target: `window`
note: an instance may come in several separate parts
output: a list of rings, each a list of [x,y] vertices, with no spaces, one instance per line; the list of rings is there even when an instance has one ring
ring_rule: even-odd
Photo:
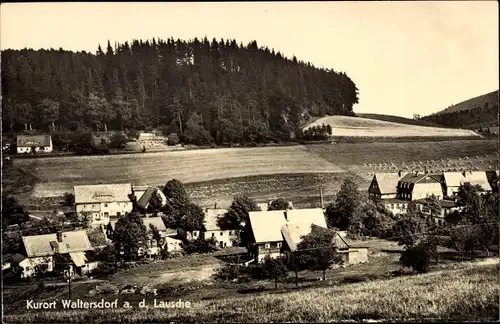
[[[122,213],[118,212],[116,214],[118,217],[122,215],[120,214]]]
[[[214,235],[216,234],[212,233],[212,237],[216,236]]]
[[[229,231],[228,234],[231,235],[232,235],[232,231]]]
[[[391,204],[391,207],[389,208],[394,209],[394,204]]]
[[[30,271],[30,267],[26,267],[25,269],[26,271]]]
[[[270,243],[266,243],[265,246],[266,249],[269,249],[270,247]]]
[[[104,216],[107,217],[109,217],[109,212],[104,212]]]
[[[104,207],[108,207],[108,204],[106,203],[104,203]]]
[[[399,209],[400,208],[400,204],[397,204],[396,207],[397,208]]]
[[[283,243],[279,242],[277,244],[277,248],[281,248],[282,244]]]
[[[223,236],[223,232],[220,232],[220,236]]]
[[[195,232],[197,231],[193,232],[193,236],[196,237],[197,236],[197,232]],[[212,236],[213,236],[213,235],[212,234]]]

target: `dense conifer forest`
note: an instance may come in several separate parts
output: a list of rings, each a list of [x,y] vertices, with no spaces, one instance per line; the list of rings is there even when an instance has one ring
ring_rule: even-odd
[[[281,53],[265,47],[259,47],[255,40],[245,46],[235,40],[197,39],[187,41],[170,39],[135,40],[112,46],[109,40],[103,51],[99,44],[96,53],[66,51],[62,49],[38,50],[27,49],[2,51],[2,109],[3,131],[8,133],[29,131],[50,132],[84,129],[95,131],[116,130],[145,130],[157,128],[167,134],[176,133],[187,143],[209,143],[284,140],[289,140],[297,136],[300,124],[311,116],[338,115],[353,115],[353,107],[358,101],[358,88],[345,73],[323,68],[298,60],[295,56],[288,58]]]

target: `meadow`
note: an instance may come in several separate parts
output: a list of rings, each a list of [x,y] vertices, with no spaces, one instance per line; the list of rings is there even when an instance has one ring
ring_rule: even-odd
[[[470,130],[445,128],[411,125],[386,121],[368,118],[344,116],[328,116],[316,120],[306,125],[303,130],[316,125],[331,124],[333,131],[333,137],[337,136],[360,137],[413,137],[418,136],[422,137],[451,136],[465,136],[478,137],[476,133]]]
[[[4,321],[11,323],[68,323],[85,322],[94,323],[119,322],[128,323],[167,322],[198,323],[202,318],[204,322],[320,322],[374,320],[379,321],[396,320],[431,321],[436,320],[489,321],[498,320],[499,312],[499,293],[497,279],[499,267],[497,259],[488,259],[477,262],[466,262],[451,266],[447,265],[426,274],[396,277],[379,280],[351,283],[337,284],[326,287],[269,290],[263,293],[240,296],[222,295],[212,299],[193,300],[189,298],[182,298],[183,302],[192,300],[190,308],[150,309],[138,309],[136,305],[133,309],[95,310],[41,310],[37,311],[21,310],[14,312],[5,312]],[[105,300],[115,300],[114,295],[106,295]],[[152,305],[152,300],[148,298],[148,304]]]
[[[332,195],[337,191],[343,177],[349,174],[355,176],[362,189],[366,189],[374,172],[389,172],[378,169],[374,164],[383,163],[400,165],[404,162],[408,163],[427,160],[452,159],[471,157],[469,162],[486,168],[497,155],[498,142],[494,139],[460,140],[450,141],[395,143],[388,142],[372,143],[355,143],[319,144],[273,147],[207,149],[138,154],[127,154],[103,156],[81,156],[26,159],[14,159],[14,166],[28,170],[37,178],[32,193],[34,197],[50,197],[61,196],[64,192],[71,191],[74,185],[87,184],[130,182],[136,184],[163,185],[173,177],[184,182],[194,201],[204,205],[213,205],[215,201],[226,205],[236,193],[245,193],[260,200],[264,200],[277,196],[293,199],[319,196],[319,186],[323,187],[324,195]],[[478,161],[474,156],[484,157],[485,153],[490,157]]]

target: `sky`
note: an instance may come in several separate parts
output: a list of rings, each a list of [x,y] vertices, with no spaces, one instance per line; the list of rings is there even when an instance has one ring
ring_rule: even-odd
[[[424,115],[436,112],[461,101],[499,89],[499,56],[498,1],[401,1],[368,2],[294,2],[132,3],[10,3],[1,5],[0,36],[1,49],[48,48],[95,52],[99,43],[104,47],[109,39],[112,43],[135,39],[170,38],[187,40],[196,37],[234,39],[245,44],[254,39],[259,45],[273,48],[290,58],[294,55],[300,60],[309,61],[317,67],[323,67],[345,72],[359,88],[359,103],[353,107],[356,113],[375,113],[412,117],[415,112]]]

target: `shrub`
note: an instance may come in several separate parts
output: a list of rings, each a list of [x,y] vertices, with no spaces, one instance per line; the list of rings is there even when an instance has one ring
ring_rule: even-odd
[[[409,267],[418,272],[423,273],[427,272],[429,263],[430,256],[427,247],[422,245],[417,245],[419,246],[411,247],[407,248],[403,253],[400,258],[400,262],[401,262],[403,266]]]

